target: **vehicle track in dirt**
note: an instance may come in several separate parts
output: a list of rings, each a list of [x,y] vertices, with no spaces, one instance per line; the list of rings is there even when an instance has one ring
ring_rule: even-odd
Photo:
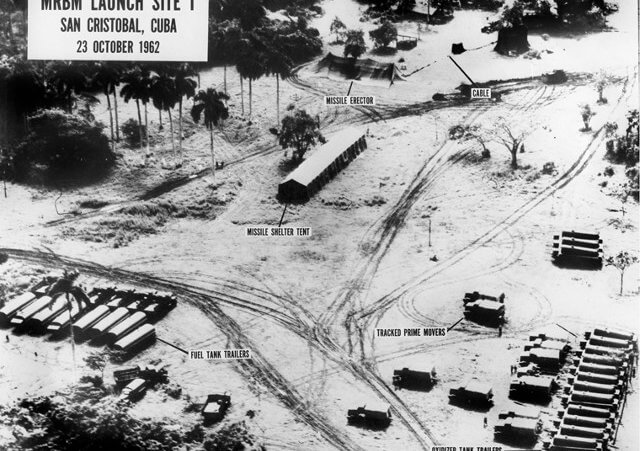
[[[411,290],[423,284],[438,274],[456,264],[472,252],[489,242],[505,230],[513,225],[541,203],[568,184],[576,177],[584,171],[604,140],[604,125],[593,133],[592,137],[588,144],[569,168],[553,182],[532,198],[516,209],[505,218],[459,251],[444,260],[440,261],[435,267],[427,271],[422,275],[402,285],[358,313],[358,319],[362,320],[372,316],[380,310],[388,308]],[[635,76],[631,81],[627,78],[624,83],[623,91],[607,114],[607,118],[611,118],[623,102],[631,96],[632,90],[636,83]]]
[[[368,259],[348,285],[337,295],[334,301],[320,319],[320,323],[325,327],[332,325],[336,320],[338,313],[357,298],[359,293],[366,293],[373,282],[374,277],[382,260],[388,251],[413,206],[443,173],[465,157],[466,153],[462,152],[452,155],[445,159],[448,150],[455,145],[452,141],[447,140],[438,149],[424,164],[400,198],[371,229],[366,232],[360,243],[371,240],[375,243]],[[543,86],[533,91],[510,109],[528,109],[543,97],[547,88]],[[347,331],[348,345],[351,353],[354,349],[351,337],[352,330],[354,326],[362,338],[363,328],[353,321],[353,315],[350,311],[344,324]],[[472,125],[487,108],[475,106],[463,120],[463,124]],[[352,304],[352,311],[357,307]],[[373,234],[373,239],[367,236]]]
[[[335,427],[321,415],[306,407],[304,399],[298,392],[258,350],[259,348],[243,331],[241,326],[218,306],[219,299],[183,284],[142,273],[138,273],[105,266],[83,260],[61,256],[47,251],[27,250],[11,248],[1,248],[0,250],[13,258],[53,268],[64,266],[73,267],[88,275],[159,290],[167,290],[173,292],[186,302],[196,307],[224,333],[235,347],[252,349],[252,359],[234,361],[239,372],[249,379],[259,381],[300,420],[320,433],[328,443],[339,449],[360,451],[364,450],[346,434]]]

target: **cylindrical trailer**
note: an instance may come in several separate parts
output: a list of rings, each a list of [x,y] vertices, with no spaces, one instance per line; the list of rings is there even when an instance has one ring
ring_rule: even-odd
[[[116,342],[113,346],[116,350],[129,354],[141,349],[155,340],[155,328],[149,323],[143,325],[126,335]]]
[[[100,320],[89,328],[87,332],[87,337],[91,339],[98,337],[106,332],[120,322],[129,316],[129,310],[123,307],[119,307]]]
[[[41,310],[45,308],[52,302],[52,298],[49,296],[42,296],[18,311],[11,320],[10,324],[14,326],[21,327],[25,321],[35,314]]]
[[[108,315],[110,311],[108,307],[104,305],[98,305],[97,307],[81,316],[78,320],[74,322],[73,327],[73,332],[76,337],[80,337],[86,333],[90,327],[99,321],[104,317]]]
[[[25,292],[13,298],[6,303],[5,306],[0,309],[0,325],[5,326],[9,324],[11,319],[15,316],[18,311],[24,308],[36,300],[36,295],[31,292]]]
[[[135,312],[130,316],[122,321],[118,324],[113,327],[106,333],[105,340],[106,343],[110,344],[115,342],[127,334],[143,324],[147,321],[147,315],[142,312]]]

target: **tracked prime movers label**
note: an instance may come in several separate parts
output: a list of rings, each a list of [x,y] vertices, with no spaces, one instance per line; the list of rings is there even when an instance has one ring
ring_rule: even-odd
[[[226,350],[193,350],[189,351],[189,358],[192,360],[242,360],[251,359],[251,353],[249,349],[228,349]]]
[[[208,1],[198,0],[28,0],[28,59],[43,60],[192,61],[206,61],[208,50]]]
[[[375,337],[442,337],[446,336],[447,330],[445,327],[415,327],[411,328],[375,328]]]

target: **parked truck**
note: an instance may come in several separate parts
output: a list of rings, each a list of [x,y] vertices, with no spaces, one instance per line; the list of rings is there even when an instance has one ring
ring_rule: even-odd
[[[392,418],[390,405],[383,403],[370,402],[354,409],[349,409],[347,412],[347,420],[349,424],[360,424],[373,427],[387,427],[390,425]]]
[[[485,406],[489,406],[493,405],[493,393],[490,385],[473,380],[458,387],[450,389],[449,394],[449,399],[452,403],[475,404]]]
[[[399,388],[420,389],[427,390],[437,383],[437,377],[435,367],[430,368],[432,369],[421,368],[423,369],[415,369],[403,368],[400,370],[394,370],[393,377],[393,385]]]
[[[223,418],[231,404],[231,396],[224,394],[212,394],[207,396],[206,400],[201,411],[205,422],[209,423],[218,422]]]

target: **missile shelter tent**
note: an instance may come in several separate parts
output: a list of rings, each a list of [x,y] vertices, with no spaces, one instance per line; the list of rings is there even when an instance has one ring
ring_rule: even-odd
[[[280,199],[288,201],[306,201],[317,191],[362,152],[366,147],[366,142],[364,134],[358,130],[351,127],[336,134],[326,143],[320,147],[297,168],[286,177],[279,185],[278,192]]]
[[[315,74],[349,80],[355,80],[367,83],[368,82],[376,84],[392,84],[397,80],[404,80],[402,73],[395,63],[387,63],[379,62],[370,58],[360,59],[346,58],[329,53],[315,65]]]

